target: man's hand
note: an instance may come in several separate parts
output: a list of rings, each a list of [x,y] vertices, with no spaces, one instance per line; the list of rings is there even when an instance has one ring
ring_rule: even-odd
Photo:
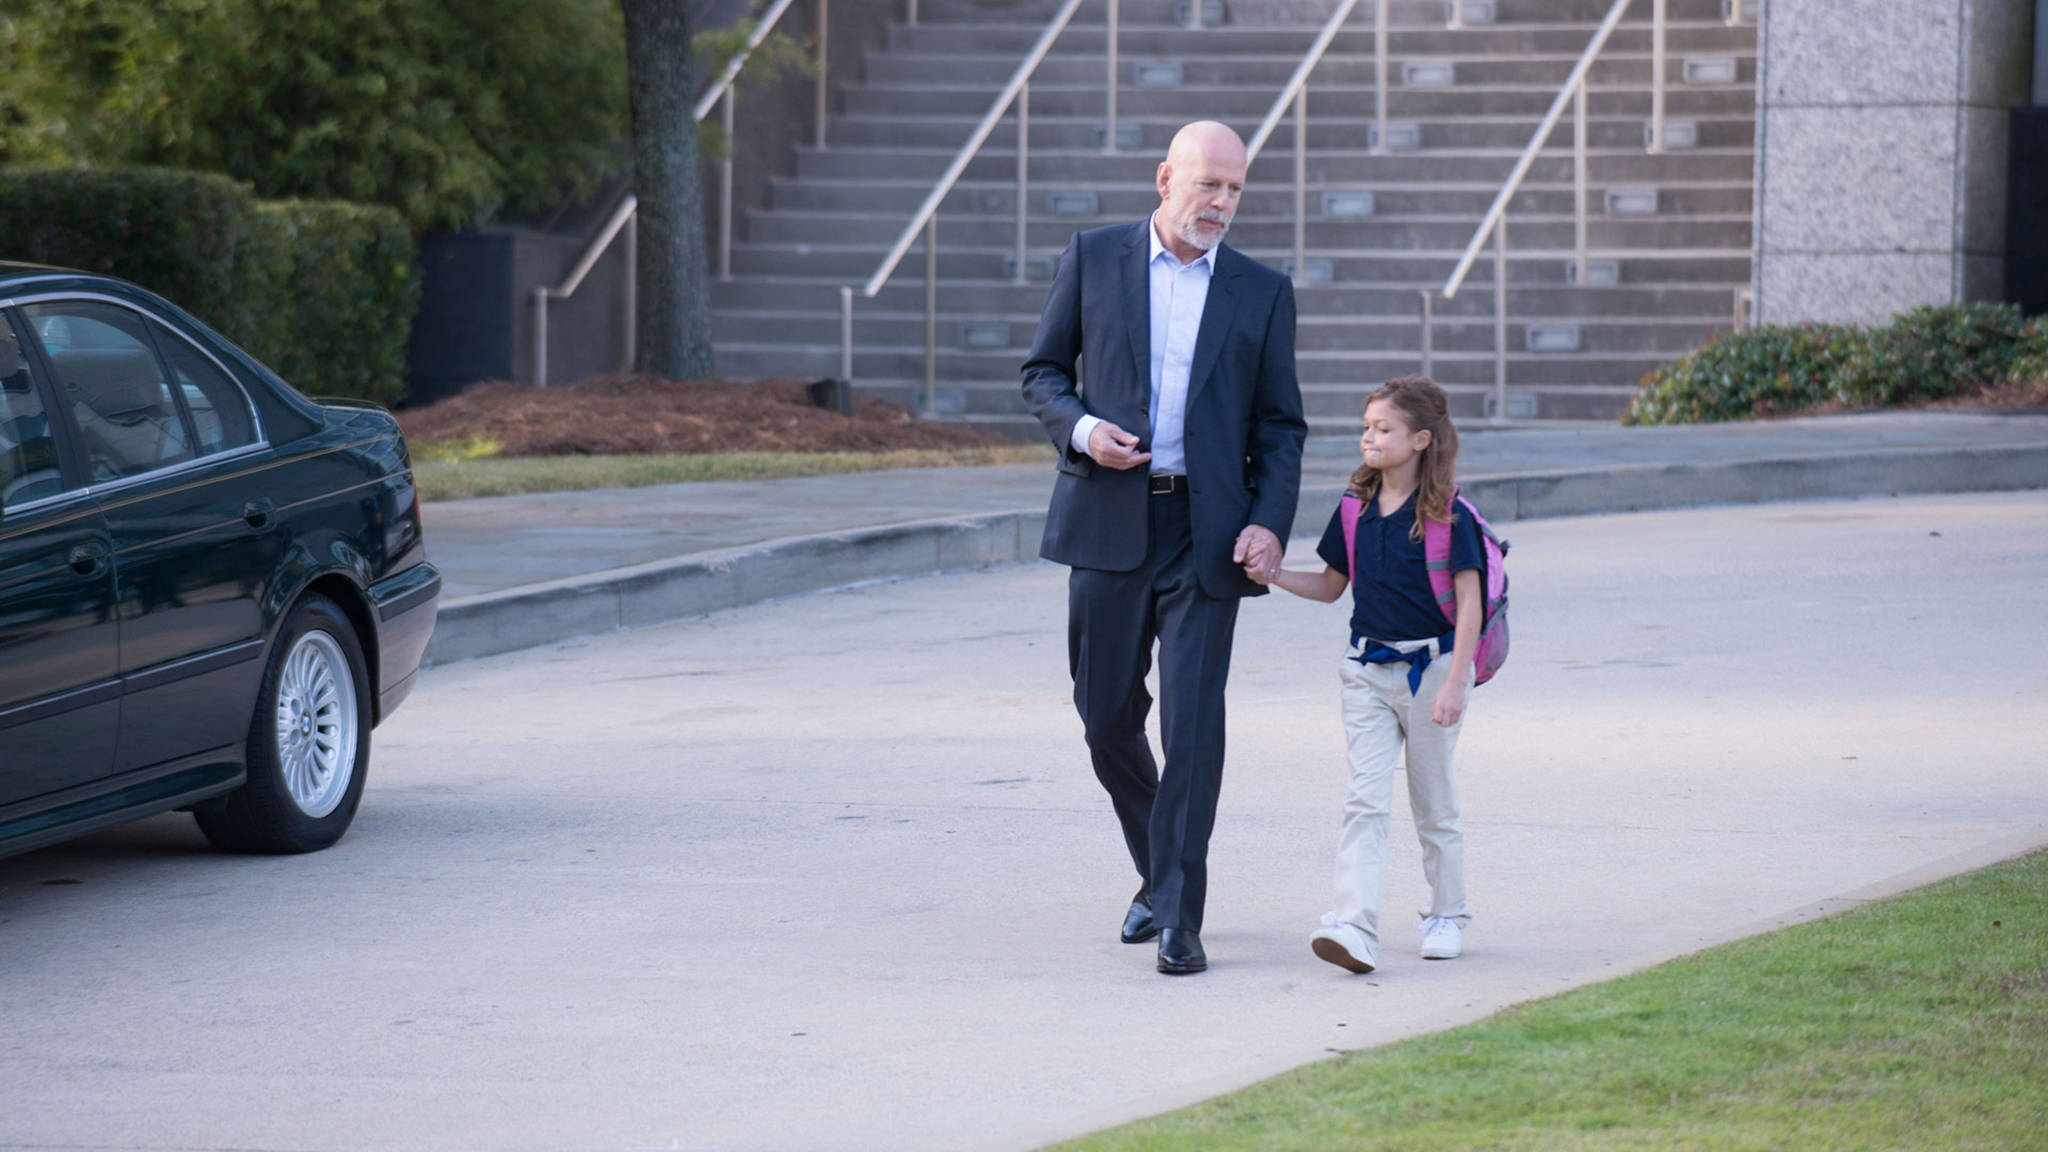
[[[1243,565],[1248,577],[1261,584],[1270,583],[1274,574],[1278,571],[1283,558],[1283,550],[1276,535],[1263,525],[1249,524],[1239,533],[1233,552],[1233,560]]]
[[[1118,470],[1126,470],[1150,461],[1152,455],[1137,450],[1140,439],[1105,419],[1090,430],[1088,438],[1089,455],[1099,464]]]

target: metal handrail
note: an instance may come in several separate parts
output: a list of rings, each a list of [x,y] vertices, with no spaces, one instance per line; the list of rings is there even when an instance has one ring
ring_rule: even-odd
[[[867,300],[877,296],[921,231],[925,240],[926,352],[926,414],[933,413],[936,400],[936,215],[939,206],[1013,102],[1019,103],[1018,182],[1017,208],[1019,216],[1016,276],[1022,281],[1025,264],[1024,242],[1027,199],[1024,186],[1028,148],[1028,82],[1083,0],[1066,0],[1020,64],[869,280],[859,290],[848,284],[841,287],[842,323],[841,378],[852,381],[851,305],[856,291]],[[1108,0],[1108,119],[1105,130],[1105,150],[1113,152],[1116,146],[1115,107],[1118,0]]]
[[[627,194],[604,227],[583,252],[571,273],[558,287],[539,286],[534,289],[534,378],[537,386],[547,386],[548,302],[571,296],[621,231],[628,235],[624,273],[625,349],[623,367],[631,367],[636,337],[637,273],[636,261],[637,195]],[[693,123],[703,120],[713,106],[723,102],[722,125],[729,150],[720,163],[720,212],[719,279],[731,278],[733,170],[730,148],[734,128],[733,92],[736,79],[753,52],[763,43],[794,0],[777,0],[756,25],[742,49],[738,51],[693,107]],[[816,61],[818,146],[823,148],[827,0],[818,0]],[[913,24],[916,0],[912,0]]]
[[[1306,52],[1247,146],[1247,168],[1255,159],[1292,104],[1294,118],[1294,276],[1302,280],[1305,255],[1307,119],[1306,81],[1357,4],[1357,0],[1342,0]],[[1378,0],[1379,22],[1383,28],[1388,0]],[[1380,70],[1384,73],[1384,36],[1379,38]]]
[[[1568,101],[1575,106],[1574,164],[1576,213],[1575,222],[1577,282],[1585,284],[1587,260],[1587,186],[1586,163],[1588,123],[1585,84],[1588,73],[1633,0],[1615,0],[1490,206],[1441,291],[1442,299],[1453,300],[1489,237],[1494,242],[1495,316],[1495,420],[1506,421],[1506,209],[1562,116]],[[1663,144],[1663,83],[1665,48],[1665,0],[1653,0],[1653,111],[1647,151],[1660,152]],[[1424,290],[1422,324],[1423,372],[1433,375],[1432,324],[1432,293]]]

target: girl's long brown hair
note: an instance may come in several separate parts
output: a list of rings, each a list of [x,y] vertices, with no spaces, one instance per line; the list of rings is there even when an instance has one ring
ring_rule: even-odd
[[[1450,505],[1454,492],[1454,469],[1459,447],[1458,434],[1448,415],[1448,399],[1442,388],[1425,376],[1391,378],[1368,398],[1367,405],[1384,399],[1400,411],[1412,432],[1430,431],[1432,440],[1420,455],[1418,470],[1417,513],[1410,535],[1417,542],[1424,538],[1426,520],[1450,525],[1455,518]],[[1350,487],[1363,501],[1377,498],[1381,479],[1380,472],[1363,463],[1351,476]]]

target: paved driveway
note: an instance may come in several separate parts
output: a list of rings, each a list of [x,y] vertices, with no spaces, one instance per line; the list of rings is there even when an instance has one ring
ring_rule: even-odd
[[[1172,1107],[1323,1055],[1476,1019],[1504,1005],[1633,969],[1915,871],[1946,871],[2047,836],[2048,493],[1775,506],[1512,524],[1516,652],[1499,682],[1478,691],[1460,754],[1475,913],[1464,960],[1425,964],[1394,933],[1380,973],[1354,978],[1311,958],[1305,940],[1323,906],[1342,785],[1334,674],[1343,609],[1274,596],[1242,614],[1203,976],[1167,980],[1113,934],[1133,880],[1065,698],[1062,570],[1022,565],[804,597],[642,631],[434,669],[379,741],[357,828],[334,851],[288,860],[216,856],[174,815],[0,863],[0,1148],[291,1149],[1017,1148]],[[1399,807],[1388,908],[1420,899],[1419,859]]]

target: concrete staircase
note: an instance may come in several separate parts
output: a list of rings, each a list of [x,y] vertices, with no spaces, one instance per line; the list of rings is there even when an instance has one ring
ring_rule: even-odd
[[[1642,146],[1651,108],[1650,0],[1639,0],[1592,72],[1588,104],[1592,256],[1615,262],[1615,283],[1568,284],[1574,232],[1569,113],[1509,210],[1509,418],[1549,420],[1612,419],[1642,374],[1732,325],[1737,291],[1749,285],[1753,220],[1755,26],[1725,24],[1721,0],[1669,0],[1667,122],[1691,126],[1692,146],[1649,155]],[[1606,0],[1496,0],[1494,22],[1447,30],[1443,0],[1392,0],[1388,120],[1419,130],[1414,150],[1372,154],[1367,138],[1375,117],[1371,1],[1361,4],[1309,83],[1307,277],[1299,278],[1299,369],[1308,411],[1318,432],[1354,427],[1362,396],[1384,379],[1420,366],[1419,291],[1440,286],[1608,6]],[[1156,205],[1151,176],[1174,130],[1187,119],[1219,118],[1249,137],[1333,6],[1325,0],[1230,0],[1227,24],[1195,31],[1174,25],[1170,0],[1127,0],[1121,7],[1119,123],[1140,133],[1138,147],[1103,153],[1105,14],[1085,4],[1032,83],[1028,284],[1013,285],[1015,116],[1006,119],[941,207],[936,416],[1037,435],[1018,398],[1018,372],[1044,299],[1048,267],[1074,230],[1138,218]],[[769,205],[746,215],[730,281],[715,288],[718,366],[722,375],[819,377],[839,374],[839,286],[868,278],[1055,9],[1051,0],[924,0],[919,27],[895,26],[860,82],[841,91],[825,150],[801,149],[794,177],[776,182]],[[860,388],[922,406],[924,369],[923,256],[914,247],[877,299],[856,299],[854,374]],[[1436,304],[1435,369],[1464,418],[1490,413],[1494,365],[1492,258],[1487,251],[1455,300]],[[1229,243],[1276,268],[1292,256],[1292,126],[1284,122],[1255,163]],[[1370,216],[1325,216],[1324,192],[1371,192]],[[1610,190],[1631,191],[1646,214],[1607,211]],[[1686,82],[1725,61],[1734,63],[1733,82]],[[1447,62],[1452,78],[1417,74]]]

